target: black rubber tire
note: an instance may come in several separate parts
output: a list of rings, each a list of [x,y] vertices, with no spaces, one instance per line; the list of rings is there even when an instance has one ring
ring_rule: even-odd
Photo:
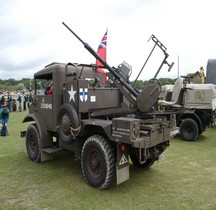
[[[30,124],[28,128],[26,134],[26,148],[29,159],[34,162],[41,162],[41,143],[39,133],[36,124]]]
[[[93,135],[86,140],[83,146],[81,156],[81,162],[82,172],[85,179],[87,183],[93,187],[103,190],[106,189],[111,186],[115,177],[115,159],[114,152],[112,147],[107,140],[103,136],[97,135]]]
[[[130,158],[134,166],[137,167],[145,169],[148,169],[149,168],[154,164],[155,160],[150,158],[146,160],[147,161],[141,164],[139,163],[139,159],[137,155],[138,154],[136,154],[132,152],[130,155]]]
[[[180,125],[180,134],[181,138],[183,138],[185,140],[190,141],[194,141],[198,138],[199,134],[199,129],[196,121],[190,118],[187,118],[183,120]]]
[[[75,109],[72,105],[68,104],[63,104],[60,108],[58,113],[57,116],[57,124],[58,130],[57,128],[58,134],[62,142],[66,144],[71,144],[75,141],[76,137],[76,135],[72,135],[71,132],[71,128],[76,129],[78,129],[79,125],[79,119],[77,113]],[[77,134],[78,131],[75,131],[74,134]]]

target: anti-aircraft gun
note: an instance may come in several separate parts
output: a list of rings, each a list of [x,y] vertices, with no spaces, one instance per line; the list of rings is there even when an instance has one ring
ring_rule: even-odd
[[[169,140],[175,135],[178,130],[175,126],[175,114],[170,114],[166,117],[151,110],[157,101],[160,88],[158,84],[149,84],[144,90],[140,92],[130,85],[123,75],[129,72],[128,64],[124,63],[117,68],[111,67],[86,43],[77,36],[67,25],[63,23],[78,39],[91,54],[103,64],[104,68],[109,71],[107,75],[113,83],[111,87],[105,87],[102,83],[104,75],[96,71],[98,66],[91,64],[90,65],[73,63],[53,63],[34,74],[34,100],[29,110],[29,114],[24,118],[23,122],[33,121],[26,131],[21,132],[21,135],[26,137],[26,147],[29,158],[34,162],[42,162],[51,159],[56,152],[65,150],[75,152],[75,160],[81,160],[81,166],[83,175],[85,179],[90,185],[99,189],[105,189],[111,186],[115,179],[118,185],[119,184],[129,179],[129,157],[134,165],[143,168],[149,168],[156,161],[169,145]],[[52,95],[45,95],[45,85],[52,80]]]

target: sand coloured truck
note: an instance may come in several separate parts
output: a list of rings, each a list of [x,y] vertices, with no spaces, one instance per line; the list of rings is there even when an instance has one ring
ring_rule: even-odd
[[[85,48],[97,59],[103,64],[105,69],[109,71],[107,75],[112,82],[112,87],[105,87],[104,82],[104,75],[96,71],[98,67],[94,64],[60,63],[52,63],[34,74],[34,100],[29,109],[29,114],[24,118],[23,122],[32,122],[29,126],[26,131],[21,132],[21,136],[25,136],[27,153],[30,160],[34,162],[42,162],[53,158],[56,152],[65,150],[74,152],[76,160],[81,160],[81,165],[83,176],[87,183],[94,187],[102,190],[111,186],[115,180],[119,184],[129,179],[129,157],[134,165],[143,168],[148,168],[154,164],[169,145],[169,140],[176,134],[177,130],[175,123],[175,114],[170,114],[166,117],[158,115],[149,111],[157,101],[159,93],[159,88],[157,84],[149,84],[143,91],[139,92],[135,89],[125,80],[123,75],[127,76],[130,71],[128,65],[124,62],[117,68],[111,67],[86,43],[85,43],[73,32],[78,39],[83,43]],[[45,86],[52,80],[52,95],[45,95]]]
[[[184,77],[179,77],[176,81],[174,85],[166,85],[162,86],[162,90],[160,94],[158,103],[160,107],[160,109],[168,111],[174,111],[176,114],[176,123],[179,128],[179,132],[182,139],[189,141],[193,141],[197,139],[208,127],[213,125],[215,121],[216,113],[216,85],[212,84],[194,84],[190,83],[191,79],[191,76],[182,76]]]

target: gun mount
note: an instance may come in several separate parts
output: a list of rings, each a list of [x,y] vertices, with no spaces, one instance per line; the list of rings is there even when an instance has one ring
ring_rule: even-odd
[[[148,112],[154,105],[157,101],[160,93],[160,86],[157,85],[159,84],[151,84],[151,87],[146,90],[139,92],[127,82],[123,76],[116,71],[114,70],[117,68],[112,67],[96,52],[93,49],[89,44],[85,42],[70,28],[63,22],[61,23],[77,38],[92,55],[103,64],[106,69],[111,73],[112,77],[108,76],[115,84],[125,96],[130,101],[131,101],[135,109],[138,108],[139,111],[144,112]],[[164,46],[157,41],[156,45],[162,46],[164,49]],[[118,85],[117,82],[121,83],[123,86]],[[124,87],[128,90],[126,93],[125,89],[122,87]],[[166,52],[166,57],[167,59],[168,55]],[[150,94],[149,96],[149,90],[151,89]],[[158,71],[158,73],[162,66],[162,64],[160,68]],[[134,98],[135,96],[136,100],[135,102]],[[163,64],[166,60],[165,58]],[[150,99],[152,100],[147,100]]]

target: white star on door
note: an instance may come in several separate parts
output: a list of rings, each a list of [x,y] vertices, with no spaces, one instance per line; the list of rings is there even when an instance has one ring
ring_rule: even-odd
[[[69,103],[71,100],[72,98],[75,103],[75,100],[74,96],[76,93],[77,92],[73,90],[73,85],[71,85],[71,90],[67,92],[70,94]]]

